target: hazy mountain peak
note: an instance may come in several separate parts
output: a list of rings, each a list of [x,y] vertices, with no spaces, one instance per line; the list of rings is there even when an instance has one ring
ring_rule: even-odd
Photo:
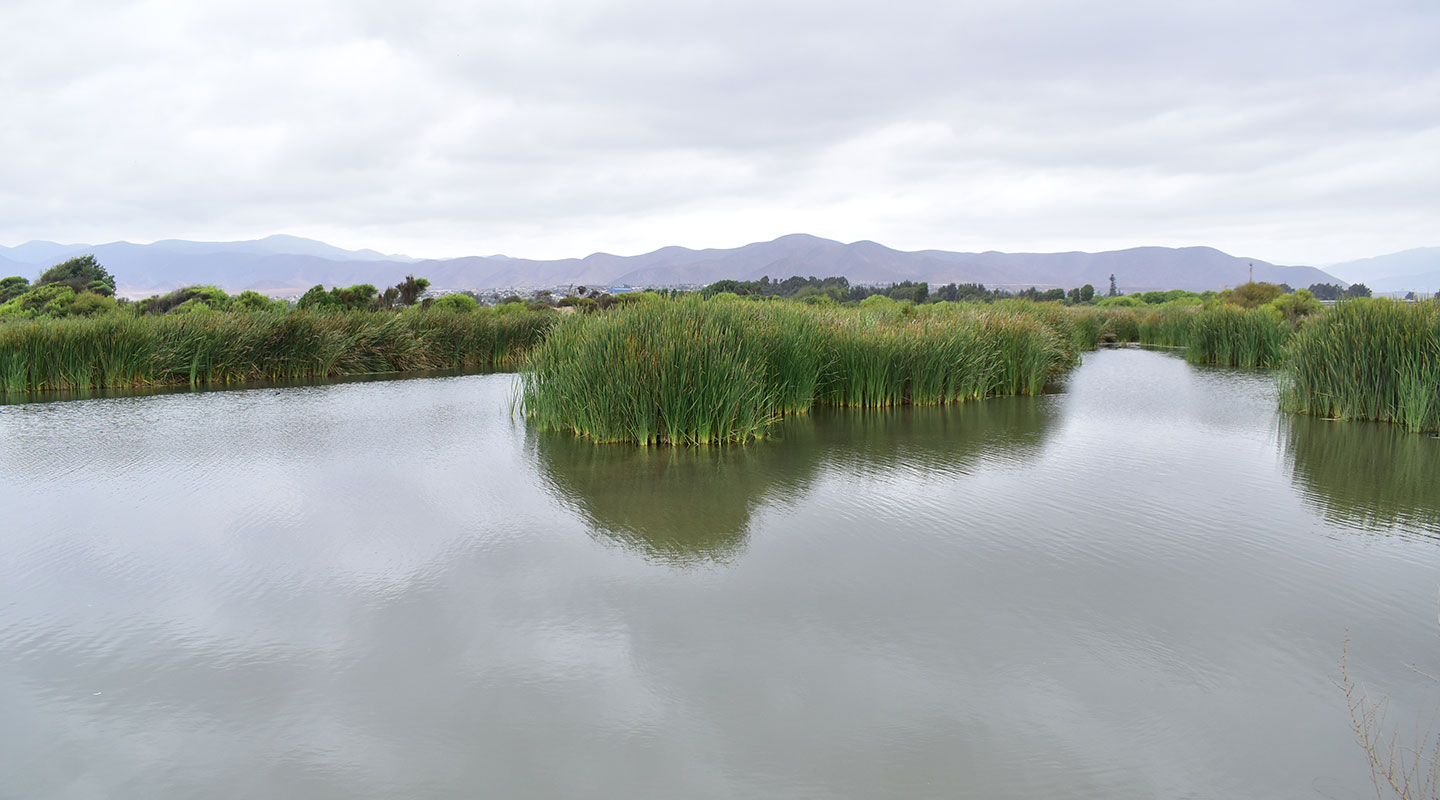
[[[255,288],[278,294],[298,294],[313,285],[390,284],[418,272],[442,289],[628,285],[636,286],[701,285],[724,279],[786,278],[792,275],[845,276],[853,283],[887,283],[908,280],[937,284],[970,282],[1005,288],[1103,286],[1113,273],[1122,292],[1156,289],[1219,289],[1248,281],[1252,263],[1255,278],[1303,287],[1316,282],[1344,282],[1315,268],[1277,266],[1257,259],[1237,258],[1210,247],[1141,247],[1109,252],[1023,253],[966,253],[940,250],[900,251],[869,239],[847,244],[805,233],[796,233],[728,249],[691,249],[673,244],[635,257],[598,252],[582,258],[548,260],[517,259],[502,255],[423,261],[386,256],[371,250],[350,251],[298,235],[276,234],[245,242],[197,242],[173,239],[146,245],[117,242],[96,246],[34,242],[0,251],[0,258],[30,266],[11,272],[34,272],[70,255],[93,251],[130,294],[166,291],[187,284],[215,284],[234,291]]]

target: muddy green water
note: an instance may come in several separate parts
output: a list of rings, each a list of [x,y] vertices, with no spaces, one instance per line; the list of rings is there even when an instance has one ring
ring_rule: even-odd
[[[1372,789],[1336,680],[1347,635],[1351,673],[1389,703],[1404,736],[1440,726],[1440,687],[1417,672],[1440,673],[1440,442],[1384,427],[1278,415],[1267,375],[1195,368],[1170,354],[1125,349],[1091,354],[1056,395],[896,413],[823,412],[783,426],[777,439],[740,449],[638,450],[536,435],[511,417],[512,374],[0,406],[0,798],[441,798],[1362,797]]]

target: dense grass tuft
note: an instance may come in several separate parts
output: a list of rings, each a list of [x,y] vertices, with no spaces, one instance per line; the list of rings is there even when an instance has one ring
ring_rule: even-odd
[[[1413,432],[1440,432],[1440,306],[1434,300],[1410,304],[1381,299],[1356,299],[1339,303],[1302,326],[1290,343],[1284,370],[1282,404],[1287,410],[1331,418],[1386,421],[1401,424]]]
[[[460,312],[418,309],[401,313],[370,312],[316,313],[303,312],[203,313],[147,317],[117,314],[88,318],[18,320],[0,323],[0,392],[19,393],[36,391],[174,385],[228,384],[267,380],[300,380],[348,375],[515,364],[542,337],[557,315],[550,312],[509,314],[486,311]]]
[[[763,437],[771,423],[786,415],[804,413],[814,404],[875,408],[912,404],[938,405],[1003,394],[1035,394],[1076,362],[1077,340],[1069,315],[1061,309],[1031,305],[994,308],[941,304],[917,308],[899,303],[874,303],[857,309],[777,302],[750,302],[719,296],[644,303],[598,315],[578,316],[562,321],[532,353],[522,390],[523,411],[542,430],[561,430],[600,441],[674,445],[743,442]]]
[[[1243,309],[1230,305],[1222,305],[1195,313],[1189,326],[1186,356],[1190,362],[1250,368],[1279,366],[1283,356],[1285,343],[1290,333],[1290,327],[1267,309]]]

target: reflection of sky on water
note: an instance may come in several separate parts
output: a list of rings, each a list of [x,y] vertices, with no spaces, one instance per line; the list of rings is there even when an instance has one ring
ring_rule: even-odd
[[[606,447],[537,437],[508,416],[509,376],[0,407],[0,777],[17,796],[581,797],[1292,796],[1317,787],[1336,797],[1369,791],[1333,678],[1341,642],[1349,635],[1352,668],[1406,721],[1434,705],[1434,687],[1403,665],[1440,663],[1434,616],[1435,548],[1403,514],[1390,523],[1403,537],[1353,537],[1306,492],[1324,430],[1288,431],[1266,376],[1193,368],[1170,355],[1123,351],[1091,355],[1058,396],[887,414],[822,411],[756,446],[676,452]]]

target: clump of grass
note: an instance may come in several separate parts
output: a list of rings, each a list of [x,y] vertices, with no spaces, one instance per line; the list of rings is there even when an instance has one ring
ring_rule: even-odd
[[[1102,333],[1105,323],[1105,316],[1100,310],[1090,306],[1070,308],[1070,319],[1075,345],[1078,350],[1085,351],[1096,349],[1102,340]]]
[[[597,315],[575,315],[559,323],[533,353],[522,388],[525,412],[541,430],[564,430],[603,442],[627,441],[642,444],[706,444],[723,441],[744,441],[762,436],[781,403],[778,368],[768,335],[747,328],[754,315],[733,301],[709,302],[689,301],[636,304]]]
[[[1440,305],[1432,300],[1414,304],[1398,303],[1385,299],[1359,299],[1342,302],[1307,321],[1290,342],[1282,387],[1282,405],[1289,411],[1341,419],[1374,420],[1401,424],[1413,432],[1440,432]]]
[[[309,312],[203,313],[139,317],[120,313],[88,318],[16,320],[0,323],[0,390],[8,393],[156,385],[207,385],[269,380],[300,380],[348,375],[481,366],[512,366],[542,337],[557,315],[545,311],[503,315],[492,311],[414,310],[399,313],[373,312],[313,313]]]
[[[1120,307],[1102,309],[1103,322],[1100,334],[1100,341],[1120,343],[1135,342],[1140,341],[1139,314],[1132,309]]]
[[[525,414],[542,430],[562,430],[599,441],[681,445],[747,441],[765,436],[766,428],[784,415],[806,413],[814,403],[879,409],[908,404],[938,405],[1002,394],[1036,394],[1076,361],[1075,335],[1063,310],[1013,307],[978,309],[948,304],[923,309],[898,303],[846,308],[787,303],[756,303],[721,297],[709,301],[694,297],[675,301],[650,302],[600,315],[576,316],[561,322],[532,354],[520,394]]]
[[[1137,327],[1138,341],[1147,344],[1174,347],[1187,347],[1199,312],[1195,306],[1156,310],[1151,312],[1139,319]]]
[[[1284,347],[1291,328],[1271,311],[1262,308],[1244,309],[1229,305],[1221,305],[1198,312],[1190,322],[1186,347],[1186,359],[1194,363],[1251,368],[1280,366],[1284,353]]]

